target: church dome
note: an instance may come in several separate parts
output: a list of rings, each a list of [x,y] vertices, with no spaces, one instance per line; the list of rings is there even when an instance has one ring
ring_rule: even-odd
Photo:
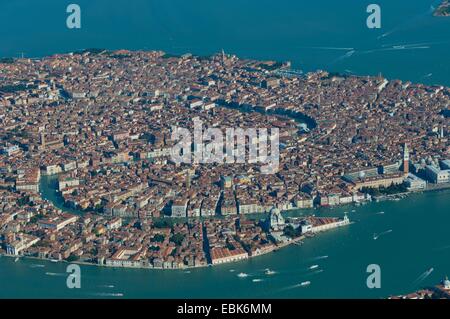
[[[446,289],[450,289],[450,280],[448,278],[447,276],[443,282],[445,290]]]

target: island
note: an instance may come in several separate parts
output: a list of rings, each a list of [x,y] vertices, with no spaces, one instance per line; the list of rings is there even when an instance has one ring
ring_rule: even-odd
[[[450,1],[448,0],[444,0],[436,9],[434,12],[434,16],[444,17],[445,16],[450,16]]]
[[[352,224],[347,216],[315,216],[314,208],[364,204],[373,200],[398,199],[410,193],[447,188],[450,184],[450,151],[448,106],[450,102],[450,87],[430,86],[376,76],[343,76],[322,70],[306,73],[291,69],[289,63],[245,59],[223,52],[206,57],[187,54],[176,56],[161,51],[87,50],[35,59],[21,58],[0,62],[0,249],[3,255],[95,264],[101,266],[164,269],[200,267],[238,261],[268,253],[291,244],[299,245],[322,232]],[[219,159],[200,161],[181,161],[177,158],[192,151],[214,149],[214,155],[221,154],[217,136],[225,137],[231,127],[232,152],[224,152]],[[178,129],[205,137],[206,143],[197,144],[188,137],[183,152],[173,152],[179,145]],[[270,153],[250,162],[251,149],[270,144]],[[269,142],[265,134],[251,135],[252,129],[271,131]],[[307,211],[303,216],[287,217],[284,212]],[[244,136],[242,150],[237,144],[239,128]],[[264,159],[274,155],[268,172]],[[212,127],[216,135],[207,137]]]
[[[450,280],[446,276],[441,282],[441,283],[431,287],[426,287],[411,293],[401,295],[391,296],[387,299],[412,299],[416,300],[425,299],[450,299]],[[432,270],[428,271],[431,273]]]

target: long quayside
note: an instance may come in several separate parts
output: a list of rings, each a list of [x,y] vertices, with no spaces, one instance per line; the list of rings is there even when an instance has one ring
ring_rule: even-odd
[[[289,63],[247,60],[223,53],[206,58],[191,55],[173,56],[162,52],[87,50],[86,51],[37,59],[15,59],[1,63],[0,110],[0,203],[0,250],[1,254],[120,267],[179,269],[228,263],[260,255],[291,244],[298,244],[320,232],[350,224],[348,217],[283,217],[282,211],[364,203],[375,199],[398,198],[412,192],[448,188],[450,168],[448,134],[450,89],[442,86],[427,86],[377,77],[344,76],[321,71],[303,74],[289,70]],[[267,175],[261,162],[179,163],[173,159],[174,127],[195,131],[195,122],[201,122],[205,128],[264,128],[279,131],[279,154],[277,170]],[[248,149],[259,140],[248,138]]]

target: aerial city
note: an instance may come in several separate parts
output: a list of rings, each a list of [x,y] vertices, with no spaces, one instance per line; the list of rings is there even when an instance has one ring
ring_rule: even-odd
[[[0,60],[0,266],[6,271],[0,274],[1,284],[11,285],[11,295],[3,288],[0,297],[157,297],[209,297],[227,297],[230,286],[242,297],[266,297],[317,298],[450,299],[448,240],[450,179],[450,78],[434,81],[431,71],[418,80],[383,75],[384,69],[371,75],[332,68],[304,68],[290,57],[260,58],[219,48],[208,54],[163,48],[130,49],[118,42],[113,48],[61,50],[35,57],[7,55]],[[438,24],[448,38],[434,43],[448,42],[450,2],[441,0],[425,17]],[[67,265],[81,267],[81,282],[89,287],[87,293],[66,285]],[[54,288],[44,292],[27,288],[14,270],[21,269],[23,276],[37,276]],[[419,51],[430,44],[403,44],[383,46],[392,51]],[[394,265],[398,258],[415,265],[396,280]],[[349,48],[336,64],[363,56],[365,51]],[[340,294],[337,286],[348,280],[353,290]],[[324,291],[324,283],[337,279],[335,290]],[[355,274],[354,279],[339,278],[338,272]],[[448,67],[448,54],[436,69]],[[380,40],[401,29],[381,34]],[[195,290],[196,281],[205,286]],[[213,292],[216,278],[219,289]],[[157,286],[168,279],[166,287]]]

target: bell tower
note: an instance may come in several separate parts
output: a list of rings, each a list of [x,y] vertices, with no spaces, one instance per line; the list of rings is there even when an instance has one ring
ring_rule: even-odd
[[[405,142],[403,150],[403,171],[405,175],[409,173],[409,150],[407,145]]]

